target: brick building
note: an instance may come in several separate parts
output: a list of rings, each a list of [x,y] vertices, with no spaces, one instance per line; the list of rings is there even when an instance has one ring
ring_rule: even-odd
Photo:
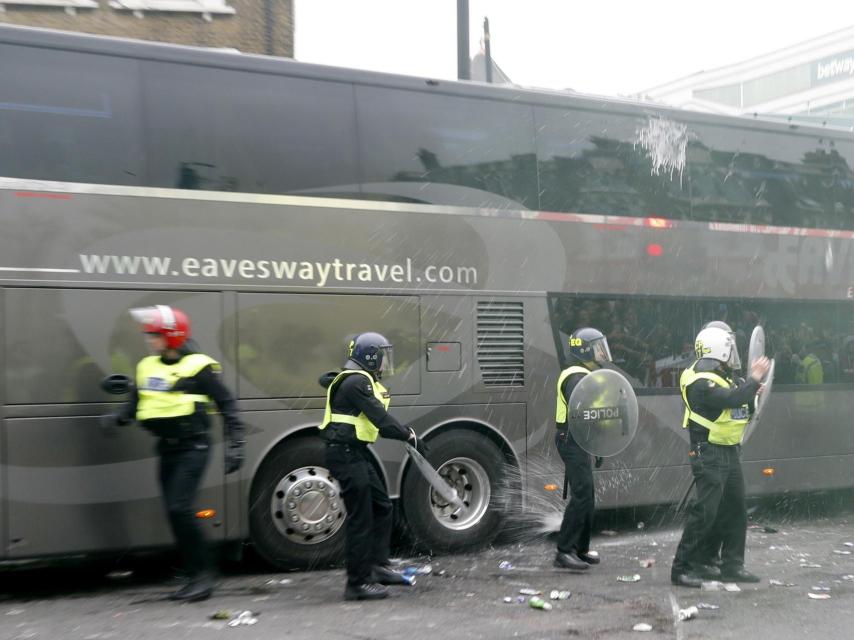
[[[233,48],[244,52],[293,57],[294,43],[293,0],[0,0],[0,23],[21,25],[207,47]]]

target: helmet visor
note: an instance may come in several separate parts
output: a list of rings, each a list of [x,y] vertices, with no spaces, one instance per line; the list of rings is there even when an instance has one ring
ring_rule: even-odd
[[[130,313],[133,319],[144,326],[144,330],[149,331],[161,331],[165,329],[174,329],[176,326],[176,317],[171,307],[164,305],[158,305],[146,307],[130,309]]]
[[[603,337],[592,342],[591,347],[593,355],[593,360],[596,362],[612,362],[612,359],[606,337]]]
[[[378,371],[384,376],[390,376],[394,375],[394,360],[393,345],[384,345],[379,347],[382,356],[382,360]]]

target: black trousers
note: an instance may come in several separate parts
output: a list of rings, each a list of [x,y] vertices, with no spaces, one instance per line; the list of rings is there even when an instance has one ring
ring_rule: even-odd
[[[696,497],[689,508],[685,527],[672,564],[672,575],[689,572],[693,566],[699,564],[710,564],[716,561],[719,552],[723,574],[743,568],[744,561],[747,523],[744,482],[741,464],[739,445],[719,445],[703,442],[697,445],[692,470],[695,480]]]
[[[171,443],[164,438],[157,444],[160,457],[159,479],[169,522],[187,573],[191,578],[211,570],[211,555],[200,524],[195,515],[194,502],[209,456],[209,444],[206,437],[198,437],[191,440]]]
[[[340,483],[347,512],[345,545],[347,580],[349,584],[357,585],[369,582],[373,566],[388,564],[393,514],[392,504],[383,481],[368,458],[370,454],[366,447],[358,445],[327,444],[327,466],[333,476]]]
[[[595,503],[591,456],[580,447],[568,432],[558,431],[555,441],[559,454],[564,463],[570,488],[570,501],[566,507],[558,537],[557,550],[563,553],[575,552],[586,553],[589,549]]]

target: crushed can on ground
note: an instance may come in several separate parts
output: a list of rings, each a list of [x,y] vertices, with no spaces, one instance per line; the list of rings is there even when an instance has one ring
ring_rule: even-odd
[[[255,625],[258,621],[257,617],[259,614],[247,610],[241,612],[227,623],[228,627],[247,626]]]
[[[632,575],[621,575],[616,578],[618,582],[624,582],[629,583],[640,582],[641,578],[640,574],[634,574]]]
[[[632,630],[640,632],[650,632],[654,628],[650,624],[646,623],[638,623],[633,626]]]
[[[695,618],[698,613],[698,607],[693,606],[678,610],[678,619],[681,621],[689,620]]]

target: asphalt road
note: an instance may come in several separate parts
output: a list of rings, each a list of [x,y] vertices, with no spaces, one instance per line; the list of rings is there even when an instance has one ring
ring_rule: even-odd
[[[433,570],[410,589],[396,588],[391,598],[375,603],[344,603],[342,569],[270,574],[250,564],[226,572],[213,599],[202,603],[178,605],[163,599],[175,587],[168,558],[156,557],[133,563],[133,572],[105,574],[92,565],[0,573],[0,639],[34,639],[227,638],[276,639],[471,638],[741,638],[786,640],[854,638],[854,515],[847,497],[830,503],[808,499],[756,512],[748,537],[748,567],[765,578],[759,585],[742,585],[741,592],[701,591],[670,586],[669,565],[680,533],[678,522],[661,522],[655,512],[599,515],[594,545],[602,554],[603,563],[581,576],[552,568],[554,541],[532,530],[519,528],[490,549],[458,555],[401,558],[404,564],[429,564]],[[571,590],[570,599],[553,601],[551,611],[536,610],[515,601],[525,587],[543,591],[547,599],[551,590]],[[256,625],[231,628],[225,621],[210,619],[213,613],[224,610],[234,615],[243,610],[258,612]],[[701,603],[720,607],[700,610],[694,619],[678,622],[678,610]],[[618,582],[617,576],[640,574],[639,582]],[[651,624],[652,632],[632,631],[637,623]],[[829,593],[830,599],[811,599],[809,593]],[[641,567],[641,560],[655,560],[651,567]],[[771,586],[770,578],[792,586]],[[514,568],[499,568],[504,560]]]

